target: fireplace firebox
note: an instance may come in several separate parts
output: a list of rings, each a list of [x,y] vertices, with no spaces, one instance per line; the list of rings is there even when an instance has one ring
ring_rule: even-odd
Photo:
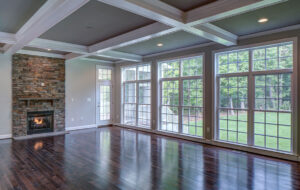
[[[28,112],[27,115],[27,134],[33,134],[42,133],[53,132],[53,111],[39,111],[35,112]]]

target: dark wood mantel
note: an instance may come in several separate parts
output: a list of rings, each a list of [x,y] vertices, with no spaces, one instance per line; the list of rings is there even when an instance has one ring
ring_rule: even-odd
[[[50,101],[52,106],[53,106],[53,102],[56,100],[58,100],[61,98],[51,98],[35,97],[30,97],[26,98],[18,98],[19,101],[25,101],[27,104],[27,106],[30,106],[30,102],[33,101]]]

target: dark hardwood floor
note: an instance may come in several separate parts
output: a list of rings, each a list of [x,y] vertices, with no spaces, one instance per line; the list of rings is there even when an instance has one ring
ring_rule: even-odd
[[[64,136],[60,136],[19,141],[0,141],[0,190],[13,189],[19,190],[24,189],[36,190],[59,189],[89,190],[98,189],[135,189],[139,190],[158,189],[174,190],[178,189],[213,190],[211,189],[229,190],[258,189],[283,190],[300,189],[300,163],[284,161],[242,152],[189,142],[120,128],[114,127],[92,130],[77,131]]]

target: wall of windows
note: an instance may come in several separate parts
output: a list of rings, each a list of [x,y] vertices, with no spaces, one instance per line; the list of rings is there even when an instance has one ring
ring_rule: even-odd
[[[293,41],[239,50],[216,53],[215,57],[216,65],[216,108],[216,137],[218,140],[241,144],[246,144],[252,146],[279,151],[289,152],[293,151],[293,140],[292,136],[293,132],[293,127],[292,123],[293,119],[292,99],[293,89],[292,80],[294,72],[293,69]]]
[[[160,74],[159,78],[160,86],[160,119],[159,130],[172,132],[201,137],[203,136],[203,61],[203,56],[198,56],[196,57],[192,57],[160,62],[159,65]]]
[[[151,127],[151,68],[150,64],[145,64],[141,65],[126,67],[122,67],[122,109],[123,113],[122,122],[123,124],[142,127],[149,128]]]

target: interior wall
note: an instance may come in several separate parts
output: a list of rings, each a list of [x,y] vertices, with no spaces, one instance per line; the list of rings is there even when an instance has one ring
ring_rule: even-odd
[[[169,52],[171,53],[158,54],[155,56],[145,58],[143,62],[148,62],[152,63],[154,69],[156,69],[151,71],[156,73],[157,69],[157,63],[159,60],[170,59],[183,56],[199,54],[204,53],[205,57],[204,70],[205,68],[204,81],[205,85],[204,100],[204,135],[206,139],[212,139],[214,132],[214,115],[212,111],[213,99],[214,95],[213,88],[213,65],[214,67],[213,58],[213,52],[219,50],[229,48],[222,45],[217,44],[213,44],[208,46],[202,47],[195,47],[184,50]],[[298,39],[298,65],[300,60],[300,30],[294,30],[290,31],[286,31],[269,34],[263,34],[256,36],[255,35],[251,36],[245,37],[239,40],[238,45],[239,46],[249,45],[288,38],[297,37]],[[115,100],[116,104],[119,104],[121,103],[121,79],[119,76],[116,80],[116,95]],[[152,84],[153,94],[157,94],[157,90],[159,87],[156,76],[155,78],[152,78]],[[158,126],[157,121],[157,114],[153,114],[152,121],[152,129]],[[120,71],[121,67],[132,64],[137,64],[135,63],[130,63],[126,62],[128,63],[117,64],[115,70]],[[114,115],[117,116],[121,115],[121,107],[120,105],[116,105],[116,112]],[[300,83],[300,66],[298,66],[298,71],[297,82]],[[152,102],[157,104],[156,96],[152,96]],[[298,139],[298,152],[300,152],[300,137]],[[121,118],[115,118],[116,123],[121,123]],[[298,137],[300,136],[299,122],[297,126],[298,132],[297,131]],[[300,105],[300,96],[298,96],[297,101],[298,108]],[[152,111],[156,109],[155,105],[152,105]],[[298,89],[298,95],[300,95],[300,86]],[[300,118],[300,114],[298,110],[298,118]],[[235,48],[232,45],[231,48]]]
[[[1,78],[0,83],[0,112],[0,138],[10,138],[12,133],[12,127],[11,129],[12,123],[12,83],[11,78],[12,62],[12,58],[10,55],[6,55],[0,54],[0,74]]]
[[[75,60],[66,63],[66,130],[78,129],[85,128],[96,127],[96,65],[111,66],[113,65],[109,64],[102,64],[97,62],[81,60]]]

